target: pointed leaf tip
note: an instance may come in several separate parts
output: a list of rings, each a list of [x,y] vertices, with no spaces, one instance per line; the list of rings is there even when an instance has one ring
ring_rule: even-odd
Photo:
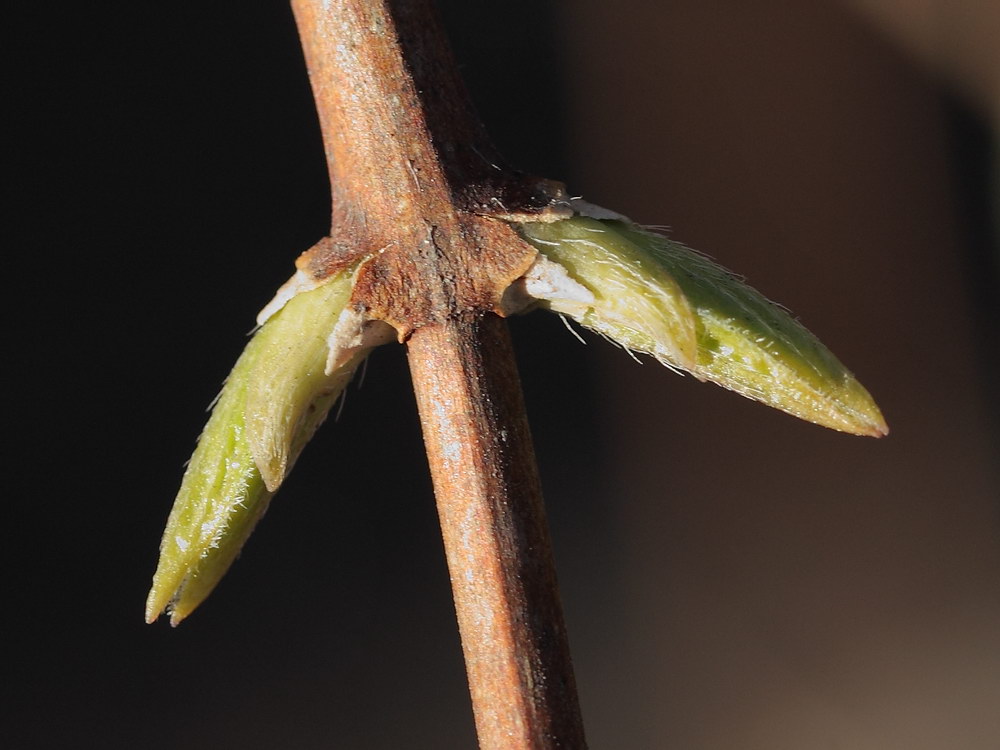
[[[146,605],[146,622],[152,622],[165,610],[171,615],[171,624],[176,625],[206,597],[234,560],[257,520],[263,515],[270,497],[251,455],[245,437],[244,412],[248,380],[256,365],[261,347],[260,331],[245,349],[226,382],[186,470],[161,542],[160,557]]]

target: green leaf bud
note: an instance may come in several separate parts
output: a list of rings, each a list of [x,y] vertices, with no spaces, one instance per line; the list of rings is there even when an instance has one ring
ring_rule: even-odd
[[[654,356],[660,362],[812,422],[849,433],[874,436],[886,435],[889,429],[873,399],[841,362],[792,316],[703,255],[624,219],[598,219],[579,216],[555,222],[517,224],[520,233],[540,251],[542,258],[524,278],[525,291],[543,306],[569,317],[629,349]]]
[[[161,542],[160,557],[146,605],[146,621],[153,622],[165,609],[171,614],[171,625],[177,625],[206,598],[231,565],[300,452],[322,422],[374,341],[370,339],[346,347],[334,334],[340,321],[352,316],[345,311],[352,285],[352,274],[339,275],[315,289],[296,293],[268,318],[249,342],[227,379],[186,470]]]

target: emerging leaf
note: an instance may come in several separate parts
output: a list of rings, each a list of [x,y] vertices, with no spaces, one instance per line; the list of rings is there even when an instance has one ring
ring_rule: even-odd
[[[629,349],[652,355],[665,365],[685,371],[806,420],[849,433],[883,436],[889,431],[873,399],[848,370],[818,340],[784,310],[700,254],[625,220],[599,220],[581,216],[550,223],[524,223],[516,226],[544,257],[525,278],[527,293],[542,300],[542,306],[566,315]],[[546,281],[554,274],[545,262],[557,264],[568,277],[569,285]]]
[[[265,322],[260,337],[253,377],[248,380],[245,407],[246,434],[251,453],[268,490],[275,492],[291,467],[294,437],[301,445],[309,440],[331,404],[348,383],[354,367],[341,367],[329,375],[325,370],[329,354],[329,337],[348,300],[351,290],[350,279],[341,276],[309,292],[301,293],[290,299],[280,311]],[[324,413],[318,421],[311,417],[320,409]],[[307,424],[313,426],[308,434],[301,434]]]
[[[160,558],[146,606],[146,621],[153,622],[165,608],[171,615],[171,625],[177,625],[205,599],[231,565],[303,447],[326,416],[368,350],[356,350],[328,375],[325,371],[329,348],[327,336],[334,328],[349,298],[352,280],[347,273],[315,289],[295,295],[256,332],[229,375],[186,470],[161,543]]]

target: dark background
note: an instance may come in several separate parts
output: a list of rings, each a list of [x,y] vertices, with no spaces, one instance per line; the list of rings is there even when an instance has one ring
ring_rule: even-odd
[[[648,363],[642,366],[592,336],[583,348],[554,317],[537,314],[512,322],[543,476],[588,735],[594,748],[993,749],[1000,741],[1000,482],[998,478],[997,317],[995,68],[962,67],[858,2],[584,2],[445,3],[445,16],[475,101],[502,151],[526,170],[568,180],[571,190],[647,223],[671,225],[675,237],[710,254],[792,309],[853,368],[883,406],[893,432],[882,442],[829,433]],[[319,134],[291,14],[285,4],[216,2],[176,7],[142,3],[47,5],[13,24],[14,82],[8,117],[19,130],[6,144],[14,218],[7,231],[9,405],[4,698],[4,747],[452,748],[474,746],[473,725],[433,501],[401,347],[379,349],[342,412],[311,445],[232,572],[208,602],[178,630],[142,624],[142,609],[165,517],[209,402],[241,349],[256,312],[292,271],[292,259],[327,229],[329,196]]]

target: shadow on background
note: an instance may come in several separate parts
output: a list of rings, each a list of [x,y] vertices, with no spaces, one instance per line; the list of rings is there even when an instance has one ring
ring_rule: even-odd
[[[504,153],[530,171],[568,179],[571,189],[647,223],[671,225],[674,237],[713,256],[792,309],[857,372],[885,410],[894,433],[878,443],[827,432],[647,363],[642,367],[596,338],[583,348],[554,318],[535,315],[512,322],[543,475],[588,732],[593,748],[994,749],[1000,736],[1000,535],[998,531],[995,232],[983,168],[997,141],[987,119],[863,18],[835,3],[582,2],[446,5],[446,16],[478,107]],[[312,444],[235,568],[210,601],[178,630],[142,625],[141,613],[163,522],[208,404],[242,346],[256,311],[290,272],[292,258],[327,229],[329,196],[317,126],[290,13],[283,4],[215,3],[195,9],[103,5],[30,20],[16,50],[24,62],[24,138],[16,142],[19,279],[12,335],[29,334],[16,357],[26,376],[11,409],[28,408],[13,454],[8,586],[8,747],[448,748],[473,746],[474,733],[437,522],[402,350],[376,351],[361,387],[351,386],[343,413]]]

